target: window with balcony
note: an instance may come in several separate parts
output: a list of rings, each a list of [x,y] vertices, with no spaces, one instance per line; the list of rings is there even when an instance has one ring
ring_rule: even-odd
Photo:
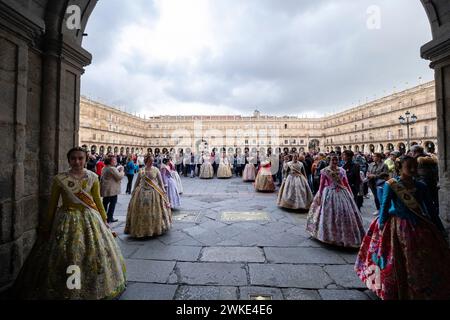
[[[399,129],[398,132],[398,134],[399,138],[403,138],[403,129]]]

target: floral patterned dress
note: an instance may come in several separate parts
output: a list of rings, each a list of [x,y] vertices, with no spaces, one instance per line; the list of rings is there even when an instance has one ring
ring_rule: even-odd
[[[313,200],[313,196],[307,180],[304,168],[302,162],[290,162],[284,165],[286,169],[287,177],[283,182],[278,195],[278,206],[283,208],[296,210],[305,209],[309,209],[311,205]]]
[[[170,202],[167,196],[159,169],[153,166],[149,173],[144,169],[139,172],[128,208],[125,231],[125,233],[135,238],[142,238],[159,236],[165,233],[171,228],[172,222],[172,215]]]
[[[49,213],[41,227],[41,232],[50,235],[48,239],[39,237],[16,282],[14,290],[18,298],[25,299],[58,300],[88,300],[113,299],[117,297],[126,289],[126,270],[123,257],[111,231],[106,224],[106,214],[100,199],[99,182],[96,174],[85,170],[85,177],[81,179],[76,179],[68,173],[59,174],[54,178],[49,206]],[[61,195],[63,201],[62,207],[57,208]]]
[[[200,168],[200,178],[203,179],[213,179],[214,177],[214,169],[212,165],[212,161],[206,156],[204,156],[203,159],[203,163]]]
[[[351,189],[348,183],[345,170],[341,168],[335,171],[328,167],[321,171],[321,179],[319,191],[316,196],[310,209],[307,220],[307,230],[312,237],[322,242],[338,246],[353,248],[359,248],[365,233],[362,218],[354,199]]]
[[[232,169],[229,161],[228,158],[224,157],[222,157],[220,162],[218,170],[217,177],[220,179],[227,179],[232,177]]]
[[[246,182],[254,182],[256,178],[255,158],[253,157],[246,157],[246,164],[243,173],[243,181]]]
[[[271,163],[270,161],[266,161],[261,163],[261,167],[256,177],[255,183],[255,187],[256,191],[261,192],[275,192],[276,188],[275,185],[271,171]]]
[[[428,194],[426,185],[416,181],[415,191],[406,189],[398,177],[385,184],[379,219],[375,219],[363,241],[355,266],[355,270],[360,279],[375,293],[383,300],[427,300],[450,299],[450,251],[447,243],[439,227],[440,222],[436,212],[433,213],[433,206]]]

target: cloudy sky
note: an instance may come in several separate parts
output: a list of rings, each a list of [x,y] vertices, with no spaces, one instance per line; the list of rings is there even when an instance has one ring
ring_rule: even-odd
[[[418,0],[170,0],[132,0],[123,5],[123,0],[100,0],[91,18],[87,30],[88,35],[83,46],[93,54],[93,64],[88,67],[82,79],[82,93],[89,97],[139,115],[250,114],[257,108],[264,114],[283,115],[322,115],[343,110],[361,103],[433,79],[433,74],[426,61],[420,59],[420,46],[432,39],[425,12]]]

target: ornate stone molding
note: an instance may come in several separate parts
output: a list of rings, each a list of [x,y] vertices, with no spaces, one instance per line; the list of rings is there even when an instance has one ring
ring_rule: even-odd
[[[438,64],[442,63],[446,60],[450,59],[450,36],[446,39],[442,39],[434,40],[424,45],[421,49],[421,54],[422,58],[432,61],[431,66],[433,68]]]
[[[41,19],[37,17],[27,15],[21,7],[15,3],[7,0],[0,0],[0,27],[7,30],[13,34],[29,43],[30,47],[36,48],[40,48],[42,44],[42,39],[45,32],[45,22]]]

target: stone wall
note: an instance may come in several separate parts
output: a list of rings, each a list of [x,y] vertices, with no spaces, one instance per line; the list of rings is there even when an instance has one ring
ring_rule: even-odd
[[[26,43],[5,33],[0,30],[0,80],[2,91],[1,95],[0,134],[2,138],[5,164],[0,175],[0,262],[9,261],[0,265],[0,289],[10,283],[16,275],[34,243],[39,211],[39,149],[40,126],[41,72],[41,59],[40,54],[30,49]]]
[[[4,157],[4,163],[0,172],[0,293],[9,288],[18,274],[36,239],[36,232],[41,216],[46,213],[52,177],[59,171],[67,168],[66,151],[76,145],[78,140],[80,83],[83,67],[90,63],[91,57],[81,46],[80,33],[72,38],[63,39],[61,26],[68,0],[21,0],[0,0],[0,133]],[[81,7],[91,9],[83,11],[87,18],[96,2],[85,0],[80,2]],[[49,19],[53,23],[45,24]]]

